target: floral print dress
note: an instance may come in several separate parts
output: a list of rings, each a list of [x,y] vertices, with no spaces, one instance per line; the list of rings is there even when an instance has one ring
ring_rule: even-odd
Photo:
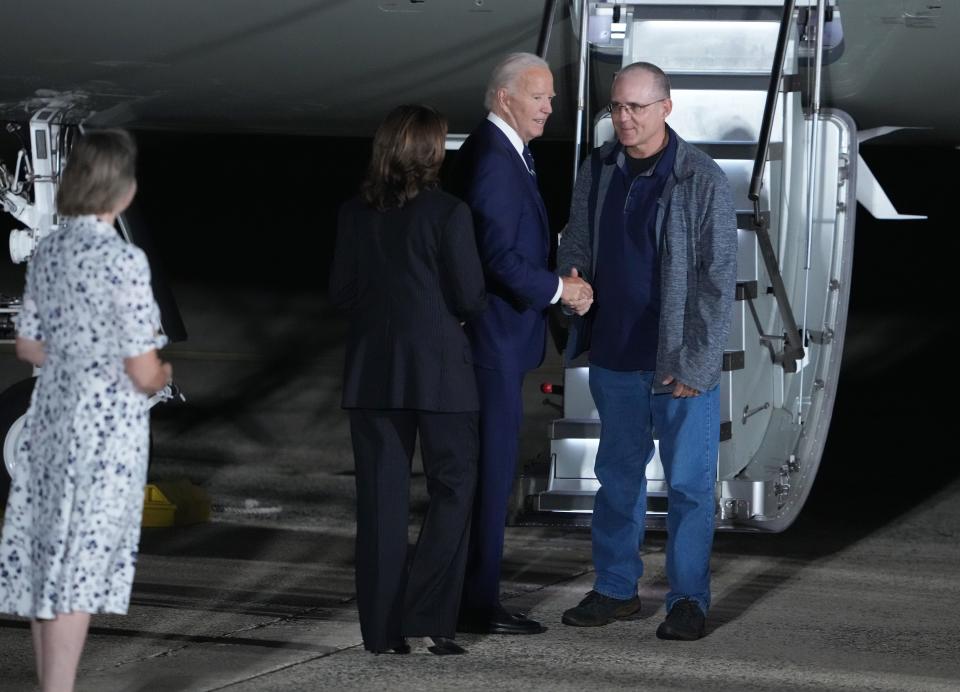
[[[127,613],[140,533],[149,442],[149,414],[146,395],[138,392],[125,372],[123,359],[163,346],[167,339],[159,334],[159,312],[152,294],[148,262],[140,249],[125,242],[112,227],[91,216],[65,218],[59,230],[42,240],[28,269],[22,311],[16,323],[19,336],[44,342],[46,361],[40,369],[23,430],[0,542],[0,612],[47,620],[62,612]]]

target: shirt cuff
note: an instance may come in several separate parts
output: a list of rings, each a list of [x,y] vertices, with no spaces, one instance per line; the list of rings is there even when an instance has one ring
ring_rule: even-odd
[[[560,299],[562,294],[563,288],[563,282],[562,277],[558,277],[558,289],[553,297],[550,302],[552,304],[556,304]]]

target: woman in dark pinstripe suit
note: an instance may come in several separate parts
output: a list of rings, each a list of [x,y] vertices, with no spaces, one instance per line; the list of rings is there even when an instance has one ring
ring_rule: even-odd
[[[433,637],[433,654],[464,653],[453,640],[465,565],[467,532],[475,485],[478,448],[478,400],[470,348],[461,324],[485,307],[484,282],[469,210],[460,200],[437,189],[437,177],[444,154],[446,122],[435,110],[421,106],[400,106],[390,113],[376,132],[369,170],[360,195],[346,202],[340,210],[337,244],[329,286],[332,304],[350,311],[351,328],[347,347],[342,406],[349,411],[356,470],[357,498],[357,540],[356,577],[361,628],[365,647],[372,652],[409,653],[406,637]],[[430,502],[417,545],[408,562],[408,503],[410,466],[418,433]]]

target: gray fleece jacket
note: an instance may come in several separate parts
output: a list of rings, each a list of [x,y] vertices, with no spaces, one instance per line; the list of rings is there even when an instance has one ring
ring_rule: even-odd
[[[658,201],[656,228],[660,259],[661,295],[658,347],[655,380],[657,384],[671,375],[681,382],[700,391],[709,390],[719,383],[724,348],[727,340],[736,282],[737,222],[728,181],[720,167],[708,156],[679,137],[671,129],[670,136],[677,137],[678,144],[674,168]],[[606,193],[616,166],[623,165],[623,147],[615,141],[596,149],[581,167],[574,189],[568,225],[563,233],[558,252],[558,272],[566,276],[574,266],[589,283],[596,276],[599,235],[597,231]],[[584,318],[574,318],[566,354],[570,360],[589,349],[591,321],[589,311]]]

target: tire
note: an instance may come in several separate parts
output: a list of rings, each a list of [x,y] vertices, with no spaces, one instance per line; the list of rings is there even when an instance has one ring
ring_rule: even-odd
[[[26,413],[29,406],[36,378],[30,378],[16,383],[0,394],[0,439],[2,446],[4,464],[0,471],[0,498],[5,506],[10,484],[10,475],[16,463],[15,451]]]

